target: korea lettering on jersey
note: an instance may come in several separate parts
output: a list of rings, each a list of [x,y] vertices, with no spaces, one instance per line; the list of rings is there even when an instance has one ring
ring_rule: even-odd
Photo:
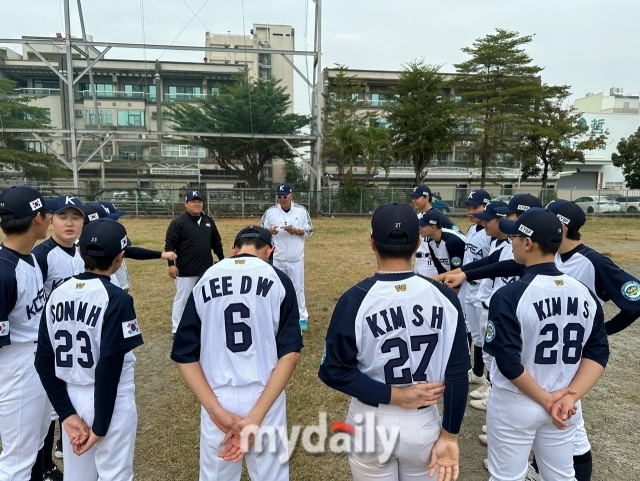
[[[519,276],[515,276],[511,277],[502,276],[494,279],[492,290],[489,297],[489,300],[493,294],[498,289],[519,279]],[[506,260],[513,260],[513,251],[511,242],[507,242],[501,251],[499,258],[499,262]],[[488,303],[487,301],[484,302]]]
[[[494,279],[487,278],[489,279],[483,279],[480,281],[478,290],[475,297],[475,304],[480,308],[483,302],[488,305],[494,288]],[[502,250],[508,245],[508,241],[498,241],[498,239],[492,239],[489,251],[489,255],[493,254],[497,250]]]
[[[587,288],[581,283],[568,275],[556,276],[539,275],[533,278],[516,301],[518,305],[510,307],[503,304],[513,302],[510,295],[506,301],[502,295],[492,301],[485,343],[485,349],[498,358],[499,353],[510,354],[503,351],[503,338],[511,339],[514,333],[501,331],[509,328],[491,320],[502,313],[514,310],[521,332],[516,337],[521,343],[520,352],[523,365],[540,386],[549,393],[569,385],[578,369],[584,345],[591,335],[598,304]],[[497,387],[515,392],[520,392],[515,385],[503,376],[494,362],[491,371],[492,384]],[[512,342],[505,342],[510,347]]]
[[[487,236],[484,229],[474,224],[469,229],[467,233],[467,240],[464,258],[463,265],[476,261],[484,257],[489,255],[491,244],[491,237]],[[478,290],[480,286],[480,282],[476,282],[472,283],[467,283],[465,301],[471,304],[475,303]]]
[[[31,255],[33,265],[16,256],[7,249],[0,249],[0,268],[4,270],[1,275],[11,277],[11,282],[15,282],[17,297],[16,304],[8,316],[7,320],[0,323],[0,347],[11,344],[31,342],[37,342],[40,319],[46,300],[42,274],[34,256]]]
[[[113,325],[106,329],[105,322],[105,315],[109,306],[109,295],[101,278],[79,279],[73,277],[52,292],[46,306],[46,321],[51,345],[55,353],[55,376],[69,384],[78,385],[92,385],[95,381],[95,369],[102,353],[108,355],[116,351],[128,338],[141,335],[136,319],[108,319]],[[125,355],[120,384],[133,381],[133,368],[136,358],[129,350]]]
[[[222,260],[209,269],[196,284],[192,292],[197,313],[202,322],[200,360],[206,378],[213,390],[226,386],[245,386],[255,383],[265,386],[278,360],[276,337],[279,326],[281,304],[285,297],[285,288],[275,270],[260,259],[253,257],[235,257]],[[272,319],[271,323],[259,322],[263,319]]]
[[[420,382],[436,382],[443,381],[446,367],[451,353],[458,317],[458,312],[454,305],[428,281],[418,276],[413,276],[396,282],[377,282],[372,286],[357,312],[355,323],[358,369],[372,379],[391,385],[407,385]]]

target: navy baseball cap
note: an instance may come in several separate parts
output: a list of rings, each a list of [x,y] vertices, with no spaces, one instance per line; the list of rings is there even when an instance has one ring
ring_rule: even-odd
[[[413,209],[407,204],[390,203],[380,206],[374,211],[371,222],[371,235],[374,240],[382,244],[404,245],[409,244],[414,245],[418,242],[419,236],[419,221]],[[390,234],[394,231],[400,231],[405,233],[407,237],[397,238],[390,238]]]
[[[431,195],[431,191],[429,187],[424,184],[419,184],[421,185],[416,186],[413,190],[409,195],[413,198],[418,198],[423,196],[427,196],[430,197]]]
[[[281,183],[277,185],[276,190],[276,194],[278,195],[282,195],[287,196],[292,193],[292,189],[290,185],[286,183]]]
[[[122,216],[126,215],[126,211],[122,211],[117,209],[115,205],[112,202],[108,201],[99,201],[99,202],[107,212],[109,214],[113,214],[118,216],[118,218]]]
[[[442,225],[442,215],[435,209],[430,209],[422,214],[419,219],[419,226],[422,227],[432,225],[440,228]]]
[[[94,221],[105,218],[111,220],[117,220],[119,216],[112,214],[108,213],[104,207],[99,203],[91,203],[84,206],[84,214],[85,218],[84,223],[85,226]]]
[[[498,200],[494,200],[485,206],[484,211],[472,214],[473,216],[481,220],[489,220],[503,218],[506,214],[500,214],[497,209],[503,208],[507,205],[505,202]]]
[[[45,199],[37,189],[27,185],[20,185],[11,187],[0,194],[0,217],[4,220],[16,220],[25,218],[39,212],[52,212],[57,204],[51,199]]]
[[[467,198],[462,203],[463,207],[468,205],[471,206],[487,205],[491,202],[491,198],[490,194],[486,191],[482,189],[472,191]]]
[[[193,190],[188,192],[187,193],[185,197],[185,202],[191,201],[191,200],[195,199],[204,200],[203,196],[201,195],[199,191]]]
[[[556,199],[547,205],[546,209],[556,215],[560,221],[568,227],[574,230],[578,230],[586,223],[586,216],[583,210],[573,202],[562,199]]]
[[[512,197],[506,207],[499,208],[498,212],[505,215],[517,213],[522,213],[534,207],[538,208],[542,208],[542,204],[538,198],[532,195],[527,193],[528,194],[517,194]]]
[[[80,252],[85,255],[97,257],[104,257],[115,256],[125,249],[129,242],[125,227],[121,224],[113,221],[106,218],[102,218],[90,223],[84,227],[79,239]]]
[[[55,208],[53,210],[54,214],[58,214],[68,209],[74,209],[81,213],[80,214],[84,216],[84,206],[81,200],[75,196],[63,195],[54,199],[55,204]]]
[[[503,219],[499,223],[499,229],[504,233],[510,235],[521,234],[532,239],[536,243],[550,247],[559,247],[562,242],[562,233],[560,220],[552,212],[536,207],[531,207],[525,212],[516,221]]]
[[[240,239],[247,238],[257,238],[272,246],[274,245],[273,238],[272,234],[266,229],[262,227],[258,226],[248,226],[239,231],[235,238],[234,242],[234,246]]]

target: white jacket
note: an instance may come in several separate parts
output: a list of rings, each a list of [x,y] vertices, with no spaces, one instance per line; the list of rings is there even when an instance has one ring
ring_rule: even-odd
[[[283,262],[295,262],[304,259],[304,248],[305,238],[313,235],[313,229],[309,213],[305,207],[292,202],[290,210],[286,212],[278,205],[270,207],[264,214],[261,221],[261,226],[268,229],[274,226],[278,227],[279,231],[274,237],[275,248],[274,255],[274,259]],[[305,231],[304,236],[294,235],[288,233],[282,228],[286,226],[292,226]]]

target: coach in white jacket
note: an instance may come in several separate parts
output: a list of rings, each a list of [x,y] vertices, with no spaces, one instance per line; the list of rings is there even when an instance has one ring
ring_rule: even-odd
[[[293,203],[293,194],[289,184],[277,184],[277,204],[269,208],[264,214],[261,221],[262,227],[268,229],[274,237],[275,249],[273,256],[274,265],[286,273],[291,280],[296,291],[300,317],[300,326],[302,330],[306,330],[308,326],[308,313],[306,308],[304,290],[304,251],[305,239],[313,234],[313,229],[309,213],[304,206]]]

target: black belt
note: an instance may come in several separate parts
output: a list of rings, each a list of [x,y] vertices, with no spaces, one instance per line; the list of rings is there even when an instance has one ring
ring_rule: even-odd
[[[415,254],[416,258],[428,258],[430,255],[427,253],[417,253]]]
[[[482,302],[482,306],[483,308],[488,310],[489,308],[489,306],[484,302]]]
[[[372,407],[376,407],[376,408],[380,405],[377,403],[372,403],[365,401],[361,399],[357,399],[362,403]],[[431,406],[422,406],[417,408],[418,409],[423,409]]]

